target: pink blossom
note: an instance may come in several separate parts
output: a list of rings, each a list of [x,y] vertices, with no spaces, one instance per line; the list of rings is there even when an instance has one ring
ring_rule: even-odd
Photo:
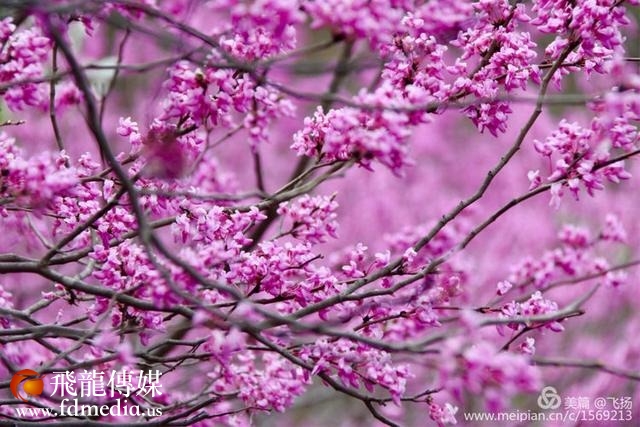
[[[254,424],[311,425],[421,425],[425,423],[472,425],[467,414],[483,409],[492,413],[537,411],[536,400],[544,386],[553,385],[569,407],[569,396],[616,396],[633,402],[640,396],[631,383],[640,360],[637,332],[638,206],[636,163],[639,152],[640,82],[632,45],[639,35],[632,8],[638,0],[472,0],[263,0],[54,2],[3,2],[0,24],[0,96],[3,101],[0,140],[0,374],[4,387],[19,369],[87,371],[158,370],[163,394],[155,397],[131,396],[125,406],[164,411],[161,417],[144,414],[152,423],[249,426]],[[138,416],[97,416],[89,422],[124,424],[141,421]],[[56,400],[30,395],[35,409],[55,408]],[[103,405],[124,397],[120,391],[109,396],[82,397]],[[16,419],[15,404],[2,404],[0,417]],[[345,395],[353,408],[336,411]],[[59,415],[60,423],[74,423],[78,417]]]
[[[330,237],[337,238],[337,224],[336,220],[337,216],[335,212],[338,206],[333,197],[312,197],[304,195],[291,204],[287,202],[280,205],[278,213],[291,221],[291,229],[290,233],[295,237],[311,243],[318,243],[326,241],[326,236]]]

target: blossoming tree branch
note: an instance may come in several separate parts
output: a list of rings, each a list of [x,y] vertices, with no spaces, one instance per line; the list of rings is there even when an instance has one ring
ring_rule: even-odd
[[[640,248],[638,173],[640,106],[640,53],[637,0],[370,0],[107,0],[0,0],[0,350],[0,418],[11,423],[42,422],[94,425],[426,425],[467,424],[464,413],[536,409],[536,397],[549,385],[561,396],[628,397],[638,403],[626,416],[640,421],[640,317],[638,311]],[[79,414],[78,405],[106,407],[109,413]],[[71,382],[91,378],[93,386],[74,393]],[[139,382],[125,381],[127,372],[140,372]],[[16,412],[27,404],[42,411]]]

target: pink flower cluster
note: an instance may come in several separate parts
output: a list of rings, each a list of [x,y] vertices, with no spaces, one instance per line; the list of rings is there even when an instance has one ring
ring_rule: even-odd
[[[311,375],[319,373],[336,374],[343,384],[350,387],[357,388],[363,385],[367,390],[372,391],[376,385],[386,389],[390,394],[396,404],[400,405],[400,399],[405,391],[406,381],[410,376],[407,366],[399,364],[394,364],[389,354],[360,343],[356,343],[343,339],[339,339],[334,342],[318,341],[312,345],[306,346],[300,351],[300,357],[314,366]]]
[[[211,208],[195,205],[191,207],[187,205],[181,207],[182,213],[176,217],[176,221],[172,226],[172,230],[176,239],[183,243],[192,242],[208,245],[223,244],[232,254],[238,255],[242,246],[250,242],[244,234],[245,230],[255,222],[265,217],[255,208],[245,213],[228,213],[222,206],[215,206]]]
[[[402,169],[408,164],[407,155],[406,141],[410,133],[409,120],[406,114],[391,111],[377,112],[369,112],[353,108],[332,109],[326,113],[319,107],[312,118],[306,118],[304,129],[295,134],[291,148],[296,151],[298,155],[315,156],[320,160],[330,162],[338,160],[346,161],[352,159],[356,160],[358,164],[368,169],[372,168],[371,164],[374,159],[386,166],[397,175],[401,174]]]
[[[258,291],[265,292],[273,296],[287,296],[294,294],[297,300],[305,304],[307,293],[311,291],[305,282],[300,282],[300,278],[306,275],[306,267],[315,257],[308,244],[293,244],[288,242],[280,245],[270,241],[259,243],[257,250],[251,253],[242,253],[237,262],[230,266],[230,270],[226,277],[229,282],[248,287],[247,291],[252,294]]]
[[[624,38],[619,28],[631,23],[625,14],[623,2],[615,0],[580,0],[575,2],[563,0],[539,0],[533,2],[532,12],[537,15],[531,22],[540,32],[557,34],[556,39],[546,47],[545,52],[550,59],[556,59],[567,45],[573,41],[580,40],[580,44],[577,50],[569,55],[566,61],[570,64],[580,64],[587,73],[594,71],[602,74],[607,71],[602,67],[612,56],[622,53]]]
[[[96,245],[93,252],[90,256],[98,264],[91,276],[100,282],[102,286],[121,292],[125,292],[138,297],[152,301],[159,307],[171,306],[180,303],[181,299],[169,290],[160,273],[148,259],[143,247],[134,243],[126,242],[117,247],[107,249],[100,245]],[[97,297],[94,305],[89,310],[89,315],[95,320],[104,314],[110,315],[112,326],[119,326],[123,322],[138,322],[145,328],[151,331],[163,329],[162,314],[133,308],[123,309],[116,307],[106,298]],[[145,333],[141,337],[146,338]]]
[[[531,19],[526,15],[523,3],[512,6],[505,0],[484,0],[473,5],[478,10],[476,23],[465,31],[460,32],[457,39],[452,44],[461,48],[463,52],[456,64],[456,70],[466,70],[474,61],[480,61],[478,69],[469,76],[461,75],[453,85],[458,94],[471,94],[480,99],[492,100],[498,96],[501,89],[509,93],[518,89],[525,90],[529,82],[540,83],[540,71],[535,62],[537,57],[536,44],[529,33],[521,31],[519,27]],[[494,136],[506,130],[507,117],[512,111],[507,102],[493,101],[470,106],[464,109],[465,113],[481,131],[488,129]]]
[[[26,157],[21,148],[16,145],[15,139],[2,132],[0,136],[0,197],[16,201],[27,206],[43,207],[54,200],[55,196],[62,195],[68,192],[73,195],[72,189],[78,182],[77,172],[66,165],[68,158],[65,153],[57,153],[45,152],[33,157]]]
[[[301,7],[312,19],[312,28],[329,27],[335,35],[367,40],[377,47],[390,41],[392,35],[398,27],[404,14],[411,6],[411,2],[406,0],[357,0],[349,2],[338,0],[324,0],[320,1],[304,0]]]
[[[12,293],[5,289],[0,284],[0,307],[7,308],[13,308],[13,302]],[[11,327],[12,323],[9,317],[5,317],[3,316],[0,320],[0,326],[4,329],[8,329]]]
[[[448,402],[443,406],[431,401],[429,405],[429,415],[431,419],[437,423],[438,427],[444,427],[445,425],[458,424],[455,415],[459,408],[454,406]]]
[[[278,213],[290,222],[290,229],[287,233],[303,241],[307,241],[313,244],[325,242],[329,236],[337,239],[337,215],[336,211],[338,204],[333,197],[304,195],[291,203],[288,202],[282,203],[278,209]]]
[[[134,401],[166,412],[154,424],[233,425],[271,424],[370,424],[373,419],[392,426],[432,421],[439,426],[470,423],[455,413],[468,413],[479,401],[491,412],[532,403],[517,396],[557,382],[568,397],[574,386],[589,396],[640,395],[630,384],[640,360],[640,347],[628,337],[640,326],[633,278],[638,266],[638,228],[633,214],[640,202],[632,190],[634,160],[640,152],[640,79],[625,45],[637,34],[627,2],[614,0],[431,0],[266,0],[79,2],[6,2],[0,22],[0,96],[10,111],[0,122],[0,315],[0,384],[21,368],[107,370],[145,365],[162,370],[165,395],[153,401]],[[341,394],[360,404],[336,419],[333,410]],[[313,399],[318,391],[328,396],[327,411],[319,411],[298,397]],[[125,417],[101,417],[87,422],[142,422]],[[41,407],[59,404],[45,395],[29,397]],[[1,405],[0,417],[13,416],[13,405]],[[108,76],[103,90],[95,90],[96,77]],[[559,84],[571,75],[571,94]],[[496,137],[495,143],[484,144],[483,131]],[[554,210],[545,206],[548,190]],[[526,174],[531,187],[520,187]],[[576,200],[561,200],[568,191]],[[606,218],[599,229],[594,218]]]
[[[588,230],[582,227],[568,225],[561,230],[558,236],[562,244],[560,247],[546,252],[537,258],[527,257],[514,266],[508,280],[516,288],[526,287],[532,285],[535,289],[540,290],[563,278],[570,277],[578,277],[589,274],[604,273],[606,279],[616,277],[613,273],[607,272],[610,266],[609,261],[598,253],[598,248],[604,245],[618,244],[626,241],[626,233],[617,216],[610,214],[606,218],[605,225],[596,238],[592,237]]]
[[[555,158],[555,164],[547,180],[552,182],[551,189],[551,206],[559,207],[564,188],[568,188],[577,200],[581,186],[593,197],[595,190],[602,190],[605,179],[616,183],[632,176],[625,170],[623,161],[609,162],[613,156],[612,149],[619,148],[630,151],[636,146],[638,135],[636,129],[632,126],[624,126],[628,121],[621,118],[608,128],[603,126],[597,119],[593,120],[591,128],[585,128],[576,123],[570,123],[563,119],[556,130],[544,141],[535,141],[534,146],[539,153],[549,158],[550,162]],[[530,172],[529,177],[532,182],[531,188],[535,188],[543,182],[538,177],[538,171]]]
[[[231,17],[229,29],[233,31],[233,36],[223,35],[220,42],[223,49],[234,57],[245,61],[260,60],[291,50],[296,47],[296,25],[301,23],[304,19],[304,15],[300,11],[300,0],[259,0],[251,3],[235,2],[230,13]]]
[[[276,355],[265,353],[260,358],[249,352],[237,354],[237,363],[221,367],[221,377],[214,382],[213,389],[219,393],[237,393],[246,405],[259,410],[272,410],[283,412],[292,405],[294,399],[304,392],[308,381],[306,373],[301,367],[296,366]]]
[[[501,318],[509,319],[510,318],[519,318],[552,314],[558,311],[558,306],[556,302],[543,298],[540,291],[536,291],[529,299],[521,303],[513,301],[503,306],[500,315]],[[559,321],[541,321],[532,323],[526,327],[533,328],[542,326],[555,332],[562,332],[564,328]],[[517,331],[525,327],[523,324],[514,322],[507,325],[510,329]],[[505,335],[504,329],[500,326],[497,328],[501,335]]]
[[[507,398],[518,392],[539,391],[541,384],[541,377],[539,369],[530,365],[528,356],[499,350],[487,340],[478,339],[470,345],[456,339],[447,343],[445,352],[447,361],[439,369],[441,382],[452,394],[457,400],[462,401],[468,392],[478,396],[483,390],[484,400],[488,410],[495,412],[503,409]]]
[[[196,68],[186,61],[182,61],[175,64],[169,71],[169,78],[164,84],[167,94],[163,102],[163,113],[158,119],[162,121],[175,121],[186,126],[222,126],[231,128],[237,125],[237,116],[242,119],[239,125],[248,129],[253,145],[268,140],[268,126],[276,118],[293,115],[294,105],[273,89],[259,85],[248,73],[238,73],[230,69],[220,69],[213,65],[204,69]]]
[[[44,77],[46,68],[44,63],[48,60],[51,50],[51,41],[36,27],[18,31],[10,16],[0,21],[0,42],[2,46],[0,53],[0,83],[25,82],[17,85],[11,85],[6,89],[2,91],[2,97],[10,108],[14,110],[20,110],[28,106],[41,108],[46,106],[46,93],[43,86],[36,81]]]

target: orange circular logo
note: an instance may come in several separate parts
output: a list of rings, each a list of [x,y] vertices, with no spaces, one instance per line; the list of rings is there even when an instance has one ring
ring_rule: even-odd
[[[10,390],[15,397],[25,402],[27,401],[20,392],[19,388],[22,383],[22,390],[29,396],[39,396],[43,391],[44,385],[43,376],[40,376],[37,372],[30,369],[23,369],[14,374],[10,383]]]

